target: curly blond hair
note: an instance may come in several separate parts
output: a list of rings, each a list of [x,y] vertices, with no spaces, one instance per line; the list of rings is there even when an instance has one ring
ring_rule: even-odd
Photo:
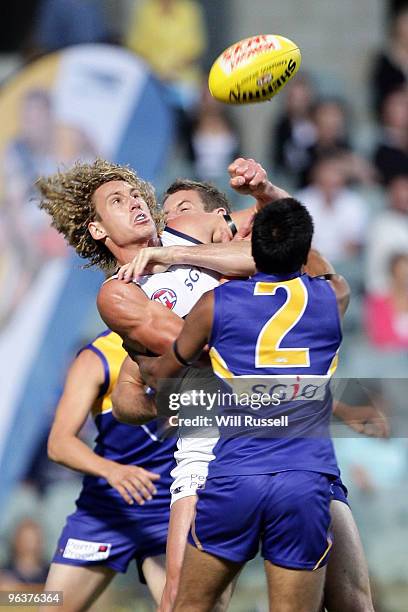
[[[60,171],[51,176],[39,178],[36,183],[41,195],[39,207],[49,213],[52,219],[52,224],[65,238],[68,244],[72,246],[80,257],[89,260],[88,266],[96,265],[106,270],[112,269],[117,263],[115,258],[102,241],[94,240],[88,230],[88,226],[91,221],[98,220],[98,216],[93,199],[93,195],[98,188],[109,181],[125,181],[136,188],[147,204],[153,219],[159,232],[162,224],[161,215],[157,206],[154,190],[151,184],[141,179],[137,175],[130,167],[122,166],[97,158],[93,163],[83,163],[77,162],[70,170]]]

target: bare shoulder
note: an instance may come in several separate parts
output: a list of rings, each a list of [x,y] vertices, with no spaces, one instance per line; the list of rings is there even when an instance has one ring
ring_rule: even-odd
[[[103,363],[98,355],[93,351],[86,347],[76,356],[68,371],[66,379],[66,387],[73,385],[76,387],[82,383],[86,386],[90,386],[92,384],[97,387],[103,384],[105,375]]]
[[[115,331],[121,330],[126,327],[130,317],[131,318],[137,317],[139,309],[144,307],[149,301],[147,297],[135,283],[126,283],[121,280],[113,278],[104,282],[99,291],[97,298],[97,307],[102,318],[109,328]]]

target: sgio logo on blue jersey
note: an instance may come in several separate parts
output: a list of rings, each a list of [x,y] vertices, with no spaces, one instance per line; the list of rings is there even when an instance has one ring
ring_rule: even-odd
[[[309,400],[323,401],[325,397],[330,380],[328,377],[306,377],[294,376],[292,377],[274,377],[270,379],[264,377],[258,383],[251,379],[251,393],[256,394],[265,394],[279,398],[280,402],[289,401],[311,401]]]

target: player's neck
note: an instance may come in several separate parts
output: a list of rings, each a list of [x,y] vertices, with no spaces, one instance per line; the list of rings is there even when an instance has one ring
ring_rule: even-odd
[[[129,245],[122,247],[116,246],[110,249],[112,253],[115,257],[119,266],[123,265],[132,261],[134,258],[143,248],[155,246],[160,246],[160,240],[156,237],[153,239],[147,240],[143,242],[136,244]]]

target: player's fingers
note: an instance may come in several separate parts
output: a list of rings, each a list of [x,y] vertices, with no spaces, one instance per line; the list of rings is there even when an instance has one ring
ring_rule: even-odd
[[[125,280],[129,281],[132,280],[137,280],[140,275],[140,270],[144,269],[145,266],[144,261],[144,255],[142,251],[138,256],[136,256],[132,263],[127,270],[125,274]]]
[[[253,180],[256,174],[256,171],[254,167],[252,166],[250,167],[248,167],[248,168],[243,175],[248,185],[252,180]]]
[[[139,505],[143,505],[145,502],[143,492],[141,491],[137,481],[134,484],[134,480],[131,478],[127,478],[121,483],[126,489],[128,493]],[[151,497],[148,492],[146,499]]]
[[[228,166],[228,170],[229,174],[233,174],[235,173],[237,168],[243,164],[245,165],[246,164],[246,160],[244,158],[240,157],[236,159]]]
[[[122,485],[118,485],[115,487],[122,497],[129,505],[133,505],[134,502],[132,498],[128,493],[126,489]]]
[[[154,474],[152,478],[148,477],[148,472],[139,472],[137,476],[136,476],[145,487],[154,495],[158,492],[155,485],[153,481],[158,480],[157,478],[158,474]]]
[[[140,468],[147,477],[151,480],[155,481],[160,479],[161,478],[160,474],[155,473],[144,469],[145,468]]]
[[[261,168],[256,171],[256,172],[252,179],[250,180],[249,185],[252,186],[260,187],[266,184],[266,172]]]
[[[388,438],[389,436],[389,430],[388,423],[382,419],[380,418],[366,424],[366,435],[371,436],[369,437]]]
[[[355,421],[353,421],[349,423],[350,427],[359,433],[364,433],[365,429],[365,424]]]
[[[126,271],[125,269],[123,279],[125,282],[129,282],[131,281],[133,277],[133,273],[135,264],[135,261],[130,262],[132,263],[127,264]]]
[[[381,430],[379,430],[375,423],[371,422],[369,422],[364,425],[364,430],[363,432],[366,436],[371,437],[382,437],[381,434]]]
[[[147,249],[141,253],[141,254],[137,261],[137,264],[134,269],[133,276],[134,280],[136,280],[146,272],[146,269],[150,260],[150,254],[149,254]]]
[[[388,438],[389,438],[391,433],[389,421],[386,415],[380,411],[379,410],[379,415],[377,421],[376,421],[378,429],[381,433],[379,437]]]
[[[136,479],[141,482],[141,486],[145,487],[151,494],[156,494],[157,490],[153,482],[149,478],[145,473],[139,472],[138,474],[133,476],[134,482]]]
[[[130,265],[131,264],[126,264],[122,266],[121,266],[117,274],[119,280],[123,280]]]
[[[233,188],[238,188],[244,186],[246,183],[245,177],[243,176],[235,176],[230,179],[230,183]]]
[[[146,500],[150,500],[152,499],[153,491],[149,491],[151,490],[146,486],[144,484],[138,477],[133,476],[133,477],[129,479],[129,481],[134,490],[141,496]]]

